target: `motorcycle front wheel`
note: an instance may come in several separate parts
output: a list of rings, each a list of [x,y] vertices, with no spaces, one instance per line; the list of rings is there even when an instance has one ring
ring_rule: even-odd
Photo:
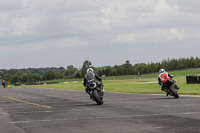
[[[177,92],[176,90],[175,92],[174,86],[170,86],[169,89],[169,90],[174,97],[175,98],[179,98],[179,96]]]
[[[103,103],[103,98],[100,97],[97,90],[92,90],[92,94],[94,99],[98,105],[104,104]]]

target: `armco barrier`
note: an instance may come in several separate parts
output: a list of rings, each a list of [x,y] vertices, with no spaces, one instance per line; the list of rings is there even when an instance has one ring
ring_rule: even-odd
[[[197,76],[186,76],[186,80],[187,84],[200,84],[200,76],[199,75]]]

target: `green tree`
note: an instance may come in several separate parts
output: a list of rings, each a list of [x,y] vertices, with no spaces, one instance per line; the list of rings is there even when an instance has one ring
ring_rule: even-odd
[[[12,75],[13,75],[18,72],[17,71],[16,69],[11,69],[6,72]]]
[[[63,79],[65,77],[64,73],[58,72],[60,73],[56,73],[55,75],[56,79]]]
[[[67,76],[71,75],[71,77],[74,73],[74,71],[75,73],[78,69],[73,66],[74,65],[71,65],[67,66],[67,68],[65,74]]]
[[[114,67],[116,70],[116,75],[123,75],[123,69],[122,65],[115,65]]]
[[[197,56],[195,59],[195,61],[196,67],[200,67],[200,60]]]
[[[125,64],[122,65],[123,71],[123,75],[129,75],[133,74],[133,67],[131,63],[130,63],[128,59],[125,63]]]
[[[27,74],[28,78],[28,82],[30,83],[35,82],[35,80],[32,73],[29,73]]]
[[[195,61],[194,57],[190,57],[189,62],[189,68],[196,68]]]
[[[24,73],[21,77],[20,79],[22,83],[27,83],[29,79],[26,73]]]
[[[33,77],[35,82],[37,82],[41,81],[42,78],[41,74],[37,73],[33,73]]]
[[[7,73],[3,76],[3,78],[6,82],[10,82],[12,77],[11,74]]]
[[[74,77],[72,78],[82,78],[83,77],[80,70],[76,70],[78,71],[74,72],[72,76]]]
[[[15,74],[15,75],[12,76],[11,81],[12,84],[19,84],[21,79],[21,77],[20,76]]]
[[[56,75],[54,71],[50,70],[46,72],[43,77],[44,80],[51,80],[55,79]]]
[[[3,77],[4,73],[3,71],[0,71],[0,79]]]
[[[137,75],[144,74],[148,73],[150,70],[148,69],[150,64],[148,64],[148,66],[144,63],[137,63],[139,64],[135,64],[133,67],[133,74]]]

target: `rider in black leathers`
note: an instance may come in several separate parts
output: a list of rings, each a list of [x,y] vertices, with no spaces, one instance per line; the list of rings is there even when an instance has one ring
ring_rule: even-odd
[[[5,80],[3,80],[2,83],[2,84],[5,89],[6,85]]]
[[[161,85],[161,90],[164,91],[165,89],[165,85],[167,80],[172,80],[172,81],[176,83],[174,86],[176,90],[180,89],[175,81],[171,79],[173,78],[173,75],[170,74],[163,69],[160,69],[159,72],[160,73],[158,77],[158,84]],[[168,93],[165,95],[168,96]]]
[[[93,69],[92,68],[88,68],[87,71],[86,76],[85,74],[83,85],[87,88],[85,89],[86,93],[88,93],[90,96],[91,99],[93,97],[91,96],[89,88],[88,89],[87,85],[91,79],[92,80],[99,81],[98,84],[98,85],[100,88],[103,94],[104,92],[103,87],[102,80],[98,74],[94,73]]]

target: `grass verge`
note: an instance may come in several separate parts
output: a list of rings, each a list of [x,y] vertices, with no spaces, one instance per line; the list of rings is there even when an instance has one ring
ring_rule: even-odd
[[[138,93],[157,94],[163,94],[165,93],[161,91],[161,87],[157,84],[157,78],[139,78],[135,79],[128,79],[110,80],[103,80],[104,88],[105,92],[112,92],[131,93]],[[200,95],[200,84],[186,84],[186,78],[185,76],[182,76],[178,77],[174,77],[174,80],[176,80],[178,84],[178,85],[181,89],[177,92],[181,95]],[[67,89],[80,90],[84,91],[85,89],[85,87],[81,84],[83,83],[77,82],[79,83],[55,84],[37,85],[27,85],[24,87],[41,87],[48,88],[63,89]]]

